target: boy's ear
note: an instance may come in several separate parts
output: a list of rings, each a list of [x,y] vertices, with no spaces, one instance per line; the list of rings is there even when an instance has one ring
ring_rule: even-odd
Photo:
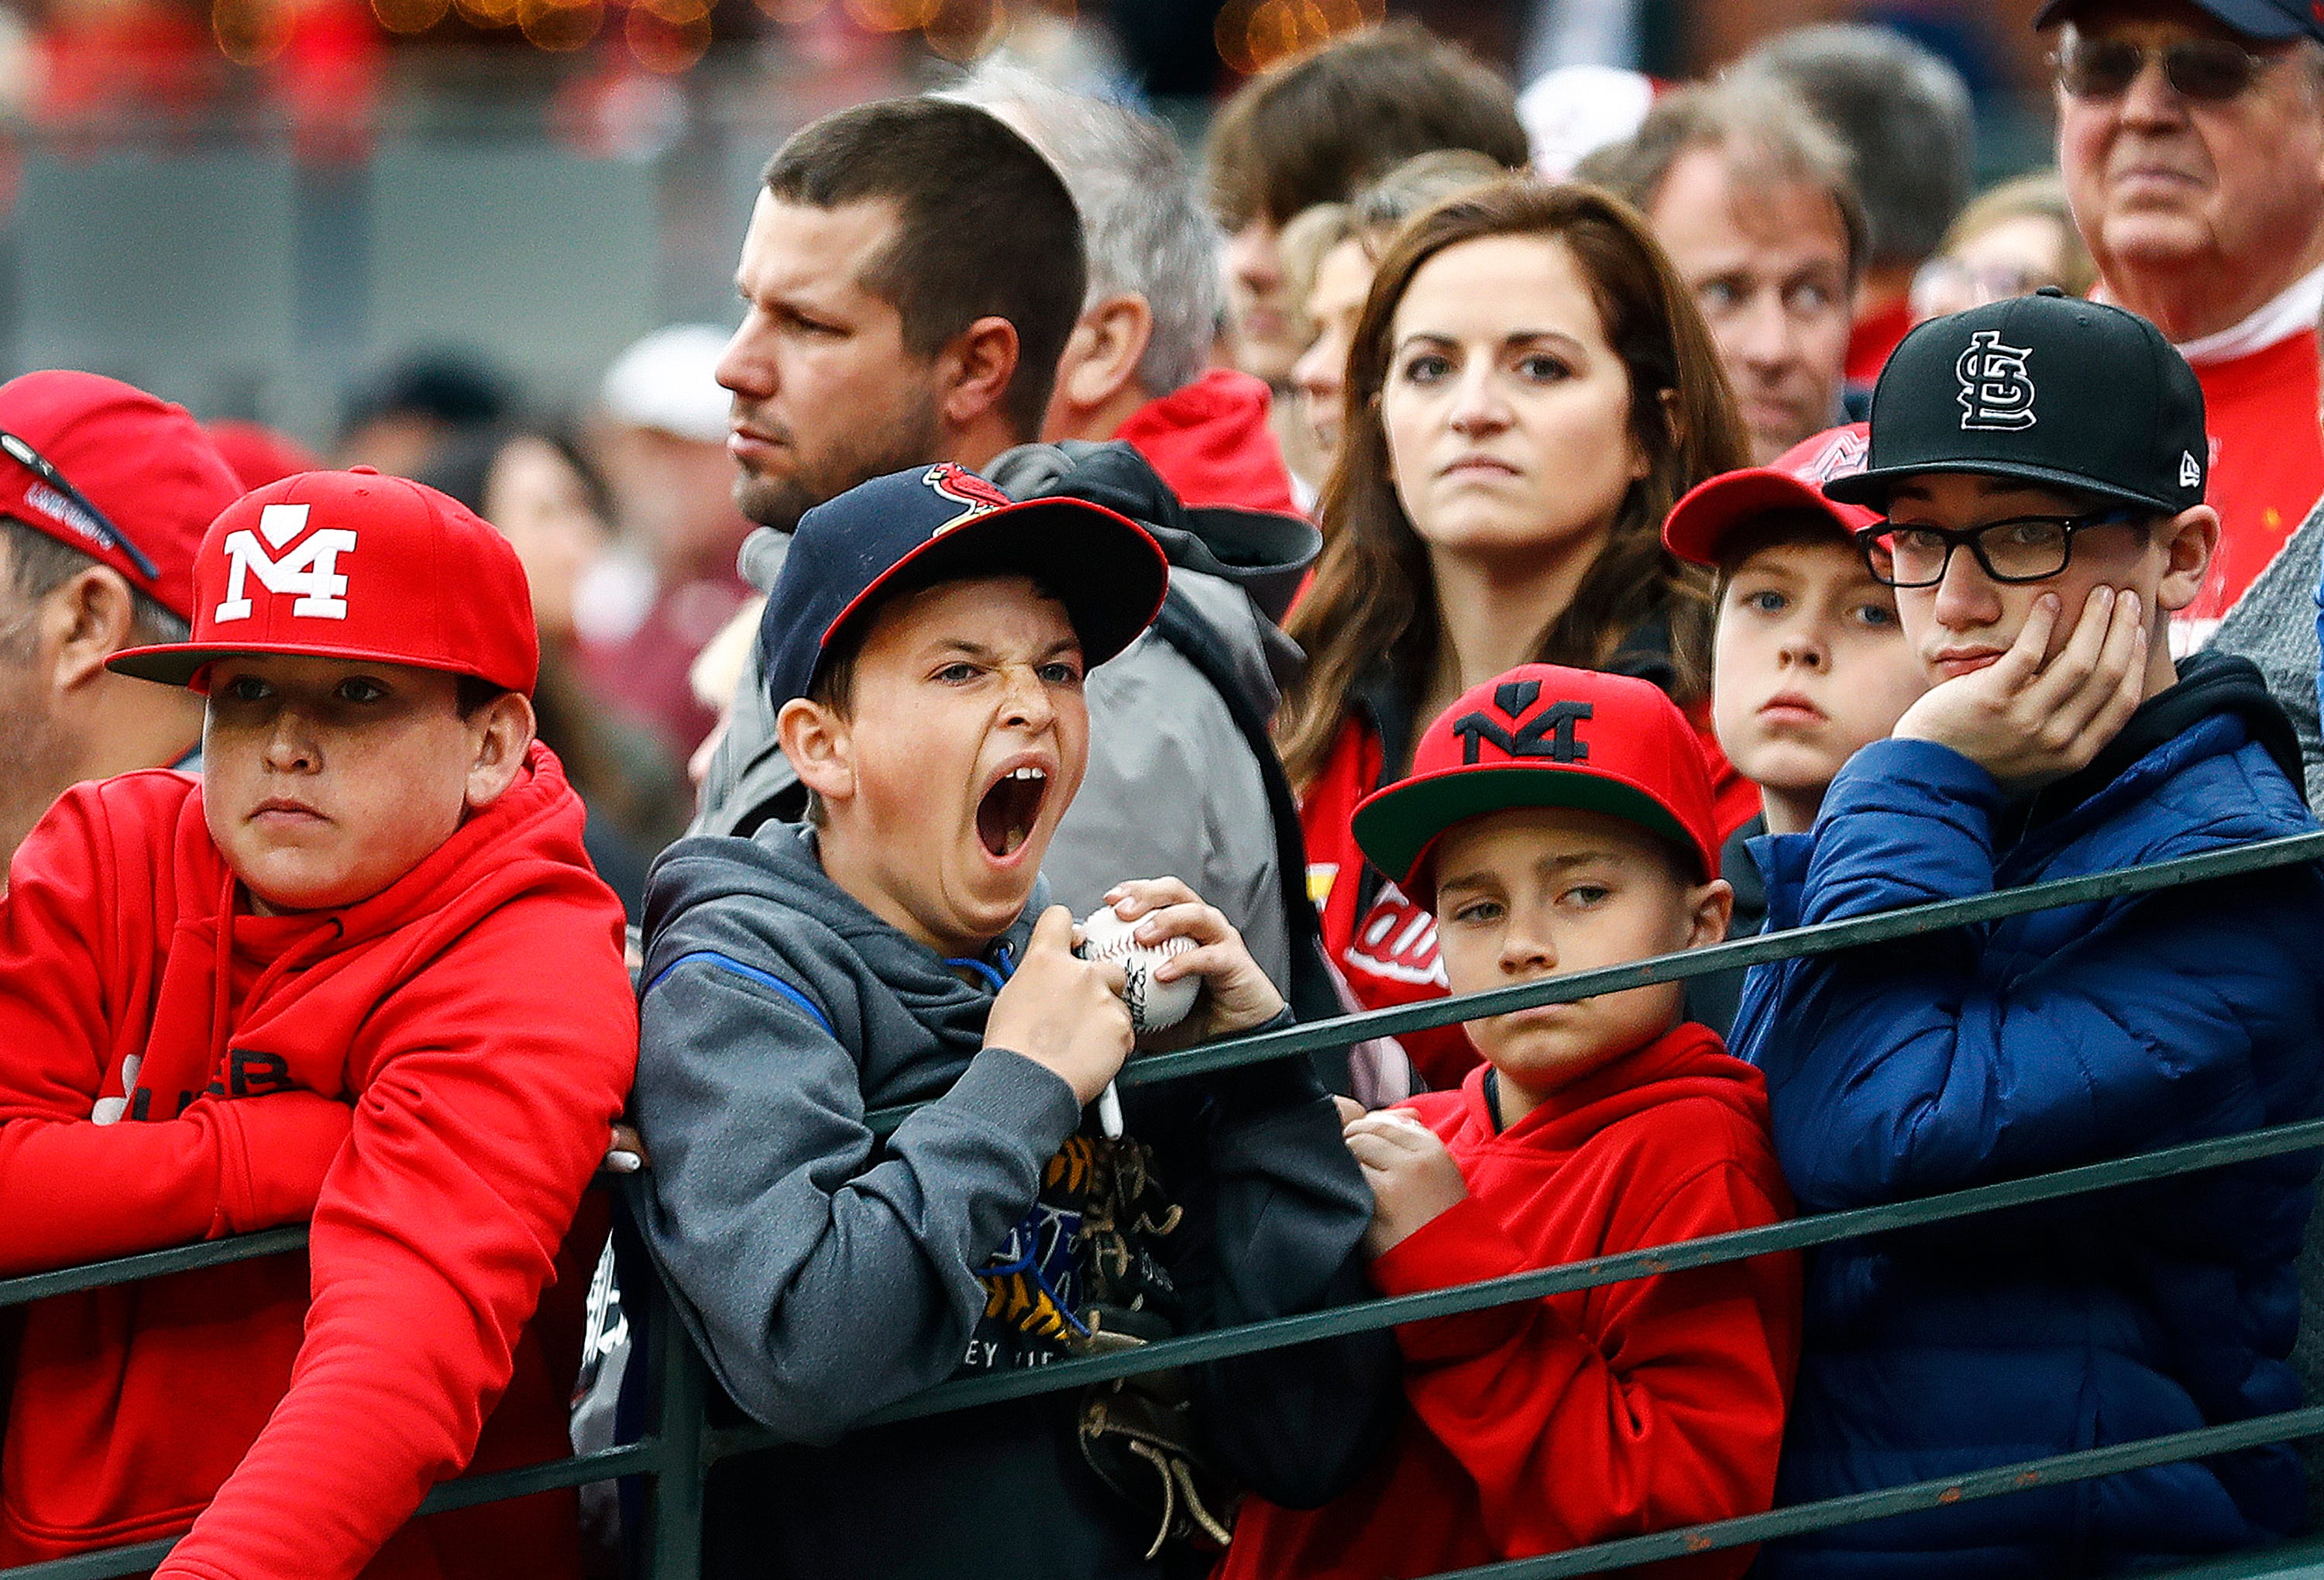
[[[2165,554],[2165,568],[2153,599],[2159,612],[2167,614],[2189,607],[2201,590],[2220,536],[2220,521],[2216,510],[2207,504],[2194,506],[2153,529]]]
[[[1707,883],[1692,887],[1685,892],[1689,910],[1689,930],[1683,947],[1690,949],[1702,947],[1725,940],[1733,911],[1734,890],[1724,879],[1714,879]]]
[[[806,698],[795,698],[784,704],[776,719],[778,744],[802,783],[827,805],[849,799],[853,795],[854,781],[851,732],[844,717],[828,706]]]
[[[468,771],[465,799],[469,811],[479,811],[495,802],[516,781],[536,732],[535,716],[529,698],[512,690],[497,696],[466,721],[472,729],[478,729],[475,755]]]

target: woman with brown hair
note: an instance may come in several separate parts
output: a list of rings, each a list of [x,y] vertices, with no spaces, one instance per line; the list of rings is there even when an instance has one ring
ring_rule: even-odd
[[[1711,475],[1748,465],[1749,453],[1716,351],[1697,310],[1635,211],[1599,189],[1513,179],[1448,199],[1413,218],[1383,254],[1349,356],[1342,451],[1320,503],[1329,545],[1286,629],[1310,655],[1305,679],[1286,699],[1277,734],[1302,812],[1326,951],[1368,1008],[1443,993],[1433,918],[1362,864],[1349,825],[1357,800],[1406,773],[1416,733],[1463,690],[1524,662],[1538,661],[1647,677],[1700,719],[1708,694],[1710,606],[1705,582],[1661,548],[1659,526],[1678,495]],[[1434,1086],[1452,1086],[1476,1057],[1456,1026],[1402,1039],[1417,1068]],[[1756,794],[1718,755],[1705,731],[1724,829],[1748,817]]]

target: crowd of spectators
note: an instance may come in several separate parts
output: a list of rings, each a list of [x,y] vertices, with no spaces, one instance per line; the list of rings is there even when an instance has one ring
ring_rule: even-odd
[[[1875,1205],[2324,1114],[2324,870],[2310,865],[1440,1028],[1153,1086],[1113,1079],[1137,1054],[2310,829],[2324,799],[2318,610],[2324,568],[2324,12],[2292,0],[2050,0],[2056,162],[1976,189],[1970,95],[1943,59],[1883,28],[1806,26],[1684,85],[1632,79],[1572,115],[1407,20],[1357,29],[1242,83],[1191,156],[1163,122],[997,57],[932,90],[828,113],[774,149],[736,253],[741,325],[658,328],[560,406],[455,349],[420,352],[352,387],[327,456],[87,372],[42,370],[0,395],[0,1277],[302,1222],[309,1251],[30,1304],[0,1326],[0,1567],[182,1534],[164,1576],[612,1575],[637,1559],[636,1529],[564,1492],[420,1518],[435,1483],[635,1433],[647,1334],[599,1344],[621,1290],[655,1282],[715,1380],[714,1418],[770,1427],[780,1446],[722,1460],[706,1488],[706,1575],[1418,1575],[2263,1415],[2324,1396],[2295,1363],[2315,1165],[2297,1155],[1951,1229],[1753,1259],[917,1422],[865,1423],[933,1383],[1843,1208]],[[2308,1528],[2307,1468],[2283,1443],[1685,1559],[1697,1575],[2100,1575],[2268,1545]],[[1109,910],[1162,964],[1093,947]],[[1182,980],[1201,992],[1176,1025],[1150,1006]]]

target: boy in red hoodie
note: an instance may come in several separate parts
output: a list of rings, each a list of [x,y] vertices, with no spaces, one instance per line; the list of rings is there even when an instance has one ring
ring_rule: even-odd
[[[1246,1501],[1222,1576],[1420,1576],[1766,1509],[1800,1335],[1797,1259],[1771,1255],[1401,1326],[1407,1410],[1394,1447],[1351,1492],[1312,1511]],[[1374,1284],[1389,1296],[1428,1290],[1773,1222],[1788,1213],[1757,1070],[1727,1056],[1716,1033],[1683,1020],[1683,984],[1670,983],[1468,1023],[1485,1061],[1459,1089],[1368,1115],[1345,1104],[1347,1139],[1378,1201],[1368,1241]],[[1662,692],[1642,679],[1530,664],[1468,692],[1432,725],[1416,749],[1413,776],[1367,798],[1353,820],[1365,855],[1414,896],[1433,896],[1451,992],[1471,993],[1714,943],[1725,933],[1732,892],[1716,877],[1712,794],[1696,734]],[[1740,1575],[1751,1553],[1735,1548],[1636,1572],[1706,1577]]]
[[[197,557],[192,641],[115,654],[114,669],[207,693],[204,773],[139,772],[69,790],[17,851],[0,911],[0,1276],[312,1220],[309,1250],[35,1302],[24,1310],[0,1457],[0,1567],[186,1532],[160,1575],[223,1580],[576,1575],[579,1554],[570,1493],[411,1520],[430,1485],[457,1473],[562,1457],[574,1355],[532,1323],[568,1232],[634,1067],[636,1015],[621,955],[622,910],[582,854],[583,808],[532,730],[537,650],[523,573],[504,539],[448,498],[409,482],[363,472],[301,474],[248,494],[214,522]]]

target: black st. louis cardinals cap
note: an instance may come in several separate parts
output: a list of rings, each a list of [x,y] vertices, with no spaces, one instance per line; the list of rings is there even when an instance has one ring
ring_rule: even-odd
[[[1876,387],[1870,417],[1868,465],[1862,473],[1830,480],[1823,488],[1830,499],[1882,508],[1895,482],[1922,473],[1964,473],[2012,478],[2094,494],[2109,502],[2172,515],[2203,502],[2209,461],[2202,393],[2190,365],[2151,323],[2121,309],[2043,291],[1922,323],[1894,351]]]
[[[911,468],[870,480],[803,513],[762,616],[760,637],[764,675],[775,707],[807,695],[829,651],[879,606],[892,596],[949,580],[1015,574],[1031,577],[1065,606],[1091,668],[1118,654],[1152,623],[1167,590],[1168,560],[1153,538],[1129,518],[1084,500],[1054,497],[1015,502],[974,472],[948,463]]]
[[[2246,39],[2264,42],[2276,42],[2305,37],[2324,42],[2324,13],[2313,0],[2193,0],[2193,4],[2201,11]],[[2105,9],[2089,0],[2046,0],[2034,15],[2034,25],[2039,31],[2076,15]]]

